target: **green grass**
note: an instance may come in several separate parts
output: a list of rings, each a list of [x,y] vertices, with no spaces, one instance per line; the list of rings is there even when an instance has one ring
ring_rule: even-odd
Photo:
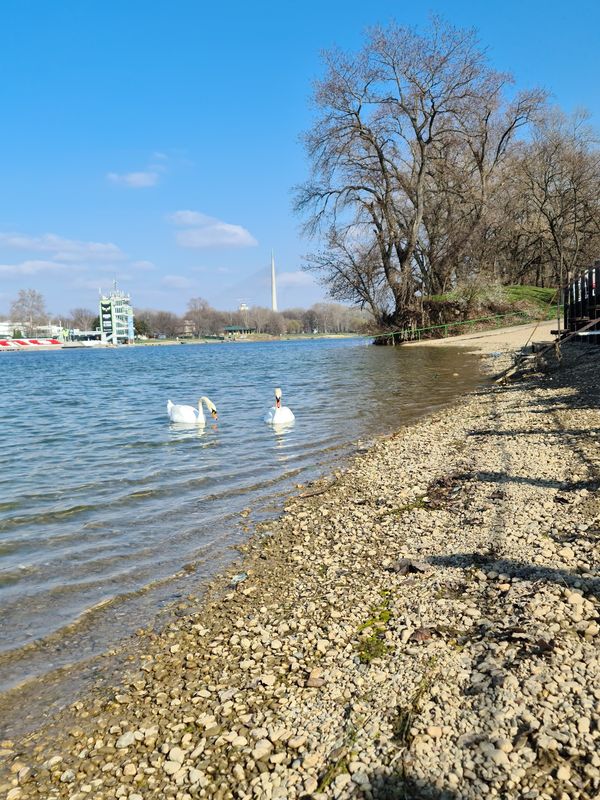
[[[493,305],[503,304],[515,306],[515,311],[522,311],[528,307],[530,315],[539,318],[541,312],[547,320],[555,317],[557,313],[557,292],[555,287],[541,287],[525,285],[516,285],[502,286],[491,284],[487,287],[483,286],[475,288],[459,287],[453,291],[437,295],[431,295],[427,299],[438,302],[474,302],[480,306],[482,310]]]
[[[504,287],[506,299],[510,302],[520,302],[524,301],[545,308],[552,302],[556,300],[556,288],[518,285],[514,285]]]
[[[361,663],[368,664],[374,659],[379,658],[383,658],[388,651],[388,648],[385,642],[385,631],[392,618],[392,614],[390,608],[391,600],[389,591],[384,590],[380,593],[383,600],[371,609],[369,618],[359,626],[358,632],[360,633],[371,628],[371,634],[362,638],[356,648]]]

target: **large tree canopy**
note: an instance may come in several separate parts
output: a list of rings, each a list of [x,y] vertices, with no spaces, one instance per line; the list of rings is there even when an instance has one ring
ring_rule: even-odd
[[[315,86],[317,120],[305,138],[312,169],[311,179],[297,190],[296,208],[306,216],[306,231],[324,236],[325,248],[309,260],[309,267],[319,272],[333,297],[367,305],[381,324],[398,324],[410,317],[416,290],[432,293],[447,290],[465,268],[469,248],[482,226],[485,212],[496,186],[495,179],[510,154],[518,130],[527,124],[545,101],[542,91],[509,92],[512,77],[491,69],[473,31],[457,29],[435,18],[425,33],[397,25],[372,29],[362,50],[353,56],[337,51],[326,54],[326,76]]]

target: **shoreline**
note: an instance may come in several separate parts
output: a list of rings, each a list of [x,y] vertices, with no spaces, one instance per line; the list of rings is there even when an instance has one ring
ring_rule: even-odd
[[[181,616],[162,631],[140,637],[141,669],[112,694],[103,689],[75,704],[56,724],[65,731],[49,742],[52,728],[34,733],[18,743],[0,743],[0,752],[13,772],[1,787],[11,799],[48,797],[179,797],[397,797],[417,782],[421,796],[478,797],[491,790],[518,798],[526,786],[559,779],[569,788],[571,771],[597,766],[586,757],[600,735],[592,688],[571,677],[581,690],[571,700],[555,690],[540,698],[543,687],[557,682],[566,656],[596,654],[583,662],[597,678],[597,566],[584,535],[597,508],[596,440],[569,431],[584,422],[581,432],[598,430],[598,411],[587,397],[598,387],[589,368],[594,348],[585,355],[549,378],[529,377],[525,383],[485,388],[464,398],[460,416],[453,405],[376,442],[341,471],[287,500],[281,517],[258,526],[239,563],[211,581],[205,597],[180,604]],[[565,744],[550,725],[566,700],[573,703],[573,725]],[[529,404],[529,391],[550,420],[541,433],[541,416]],[[551,755],[542,769],[535,760],[536,747]],[[583,765],[565,749],[574,736]],[[530,463],[539,447],[545,450],[545,463]],[[578,540],[565,539],[575,524]],[[439,342],[452,347],[461,336]],[[527,721],[518,708],[530,706]],[[539,720],[530,707],[540,704]]]

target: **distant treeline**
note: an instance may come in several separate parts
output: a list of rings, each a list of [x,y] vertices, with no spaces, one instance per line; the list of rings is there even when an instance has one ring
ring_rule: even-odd
[[[235,311],[222,311],[215,309],[203,298],[197,297],[189,300],[186,311],[182,316],[169,311],[152,309],[134,309],[135,332],[137,336],[158,337],[201,337],[222,335],[226,326],[238,326],[258,333],[275,335],[292,334],[364,332],[372,328],[372,318],[368,312],[336,303],[317,303],[308,309],[293,308],[278,312],[259,306],[250,307]],[[100,328],[97,311],[84,308],[74,308],[66,315],[59,317],[47,311],[44,296],[34,289],[22,289],[11,304],[9,317],[19,329],[19,335],[27,333],[32,335],[38,330],[40,325],[55,324],[63,328],[90,331]],[[6,315],[0,315],[0,320],[6,319]]]
[[[317,303],[308,309],[296,308],[287,309],[281,312],[274,312],[267,308],[255,306],[235,311],[222,311],[212,308],[204,298],[193,298],[189,301],[186,313],[180,316],[172,312],[149,309],[135,309],[135,323],[136,335],[178,337],[201,337],[221,335],[227,326],[237,326],[260,334],[281,335],[286,334],[364,332],[373,321],[367,312],[335,303]]]

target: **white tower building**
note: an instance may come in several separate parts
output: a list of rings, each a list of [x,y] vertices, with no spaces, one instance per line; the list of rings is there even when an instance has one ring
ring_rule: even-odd
[[[275,271],[275,265],[273,252],[272,250],[271,263],[271,295],[272,311],[278,311],[277,302],[276,280]]]
[[[134,316],[129,295],[118,290],[115,279],[112,291],[105,295],[101,294],[99,304],[99,315],[102,338],[112,344],[134,343]]]

